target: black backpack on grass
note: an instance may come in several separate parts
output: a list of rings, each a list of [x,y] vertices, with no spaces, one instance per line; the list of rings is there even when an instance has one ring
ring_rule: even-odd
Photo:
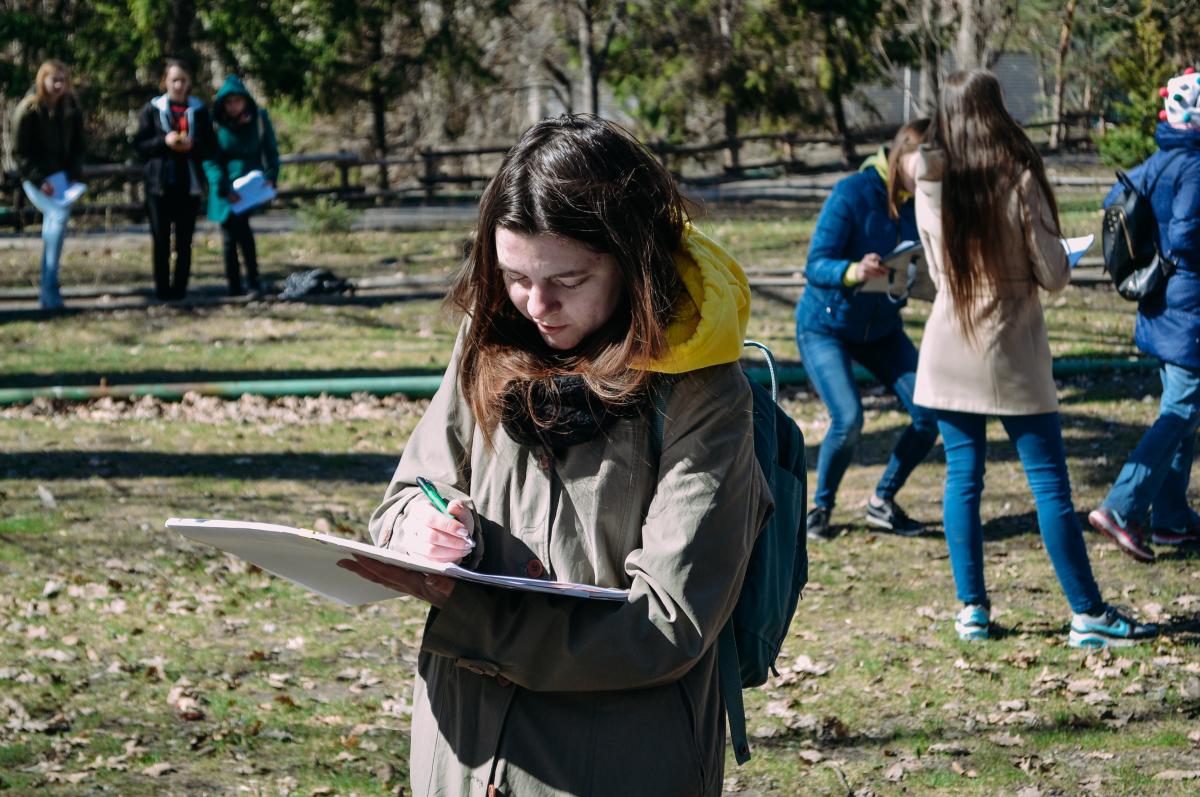
[[[741,689],[763,685],[774,667],[808,576],[808,559],[806,541],[806,458],[803,434],[794,420],[777,404],[777,371],[772,353],[761,343],[746,340],[746,344],[764,351],[771,379],[771,391],[750,379],[753,402],[753,428],[755,457],[765,477],[775,506],[757,537],[746,570],[746,575],[732,615],[721,631],[717,641],[719,682],[736,760],[740,765],[751,759]],[[652,439],[656,456],[661,455],[667,397],[671,388],[669,381],[653,389]]]
[[[353,285],[348,280],[338,277],[327,269],[315,268],[290,273],[285,280],[277,298],[286,301],[293,301],[315,296],[336,295],[348,293],[353,294]]]
[[[1104,266],[1119,294],[1126,300],[1139,301],[1153,295],[1164,286],[1167,279],[1175,270],[1175,264],[1162,253],[1157,223],[1151,200],[1159,179],[1181,152],[1177,151],[1166,159],[1144,193],[1138,189],[1126,173],[1117,170],[1116,175],[1121,187],[1113,203],[1105,211],[1102,234]]]

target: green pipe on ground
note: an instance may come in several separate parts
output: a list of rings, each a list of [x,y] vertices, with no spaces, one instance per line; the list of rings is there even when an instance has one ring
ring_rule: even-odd
[[[243,395],[258,395],[268,397],[329,395],[348,396],[358,392],[379,395],[399,394],[412,398],[429,398],[435,393],[441,382],[441,375],[315,379],[250,380],[222,382],[141,384],[93,386],[62,386],[0,389],[0,405],[21,404],[40,398],[80,401],[109,397],[130,399],[151,396],[162,400],[179,401],[189,392],[226,398],[237,398]],[[1054,377],[1076,376],[1102,372],[1156,369],[1159,361],[1147,358],[1072,358],[1054,361],[1053,368]],[[808,382],[804,369],[798,365],[778,368],[779,385],[798,385]],[[769,371],[764,367],[746,368],[747,375],[765,386],[770,384]],[[857,366],[853,370],[857,382],[866,383],[873,379],[869,372]]]

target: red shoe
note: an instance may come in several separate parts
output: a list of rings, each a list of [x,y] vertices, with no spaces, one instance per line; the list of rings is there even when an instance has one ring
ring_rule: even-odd
[[[1104,534],[1116,542],[1120,549],[1135,559],[1142,562],[1153,562],[1157,558],[1154,552],[1146,543],[1146,536],[1140,525],[1133,521],[1122,521],[1116,513],[1104,507],[1091,511],[1088,517],[1089,524],[1099,532]]]

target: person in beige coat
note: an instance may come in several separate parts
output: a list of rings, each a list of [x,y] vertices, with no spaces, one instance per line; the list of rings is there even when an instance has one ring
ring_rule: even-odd
[[[1072,612],[1068,642],[1075,647],[1125,646],[1154,635],[1157,629],[1126,617],[1104,602],[1094,578],[1072,500],[1051,358],[1038,289],[1058,292],[1070,282],[1069,266],[1060,238],[1057,207],[1037,150],[1005,109],[996,77],[983,69],[953,73],[943,85],[929,143],[917,151],[916,220],[937,293],[923,336],[916,380],[915,403],[936,410],[947,462],[944,496],[944,525],[958,597],[963,605],[955,626],[962,639],[979,640],[989,637],[990,609],[983,573],[983,539],[980,509],[986,454],[986,419],[998,415],[1020,458],[1035,499],[1041,536]]]
[[[475,242],[450,297],[465,316],[444,381],[409,441],[369,531],[378,544],[498,574],[571,581],[630,590],[627,602],[613,602],[504,590],[358,562],[358,572],[430,601],[413,700],[410,778],[415,795],[656,795],[719,795],[726,747],[714,641],[735,606],[752,546],[771,506],[769,490],[754,458],[751,391],[737,362],[749,313],[749,283],[733,258],[690,226],[673,180],[643,147],[616,127],[595,118],[569,116],[536,124],[521,137],[484,193]],[[671,379],[660,455],[655,453],[650,390],[663,379]],[[450,500],[451,517],[437,513],[414,484],[422,475]]]

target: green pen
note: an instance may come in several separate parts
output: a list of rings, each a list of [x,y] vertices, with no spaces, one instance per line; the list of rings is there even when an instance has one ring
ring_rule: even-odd
[[[438,492],[435,486],[430,482],[419,475],[416,479],[416,483],[433,506],[444,515],[453,517],[448,508],[447,502]]]

